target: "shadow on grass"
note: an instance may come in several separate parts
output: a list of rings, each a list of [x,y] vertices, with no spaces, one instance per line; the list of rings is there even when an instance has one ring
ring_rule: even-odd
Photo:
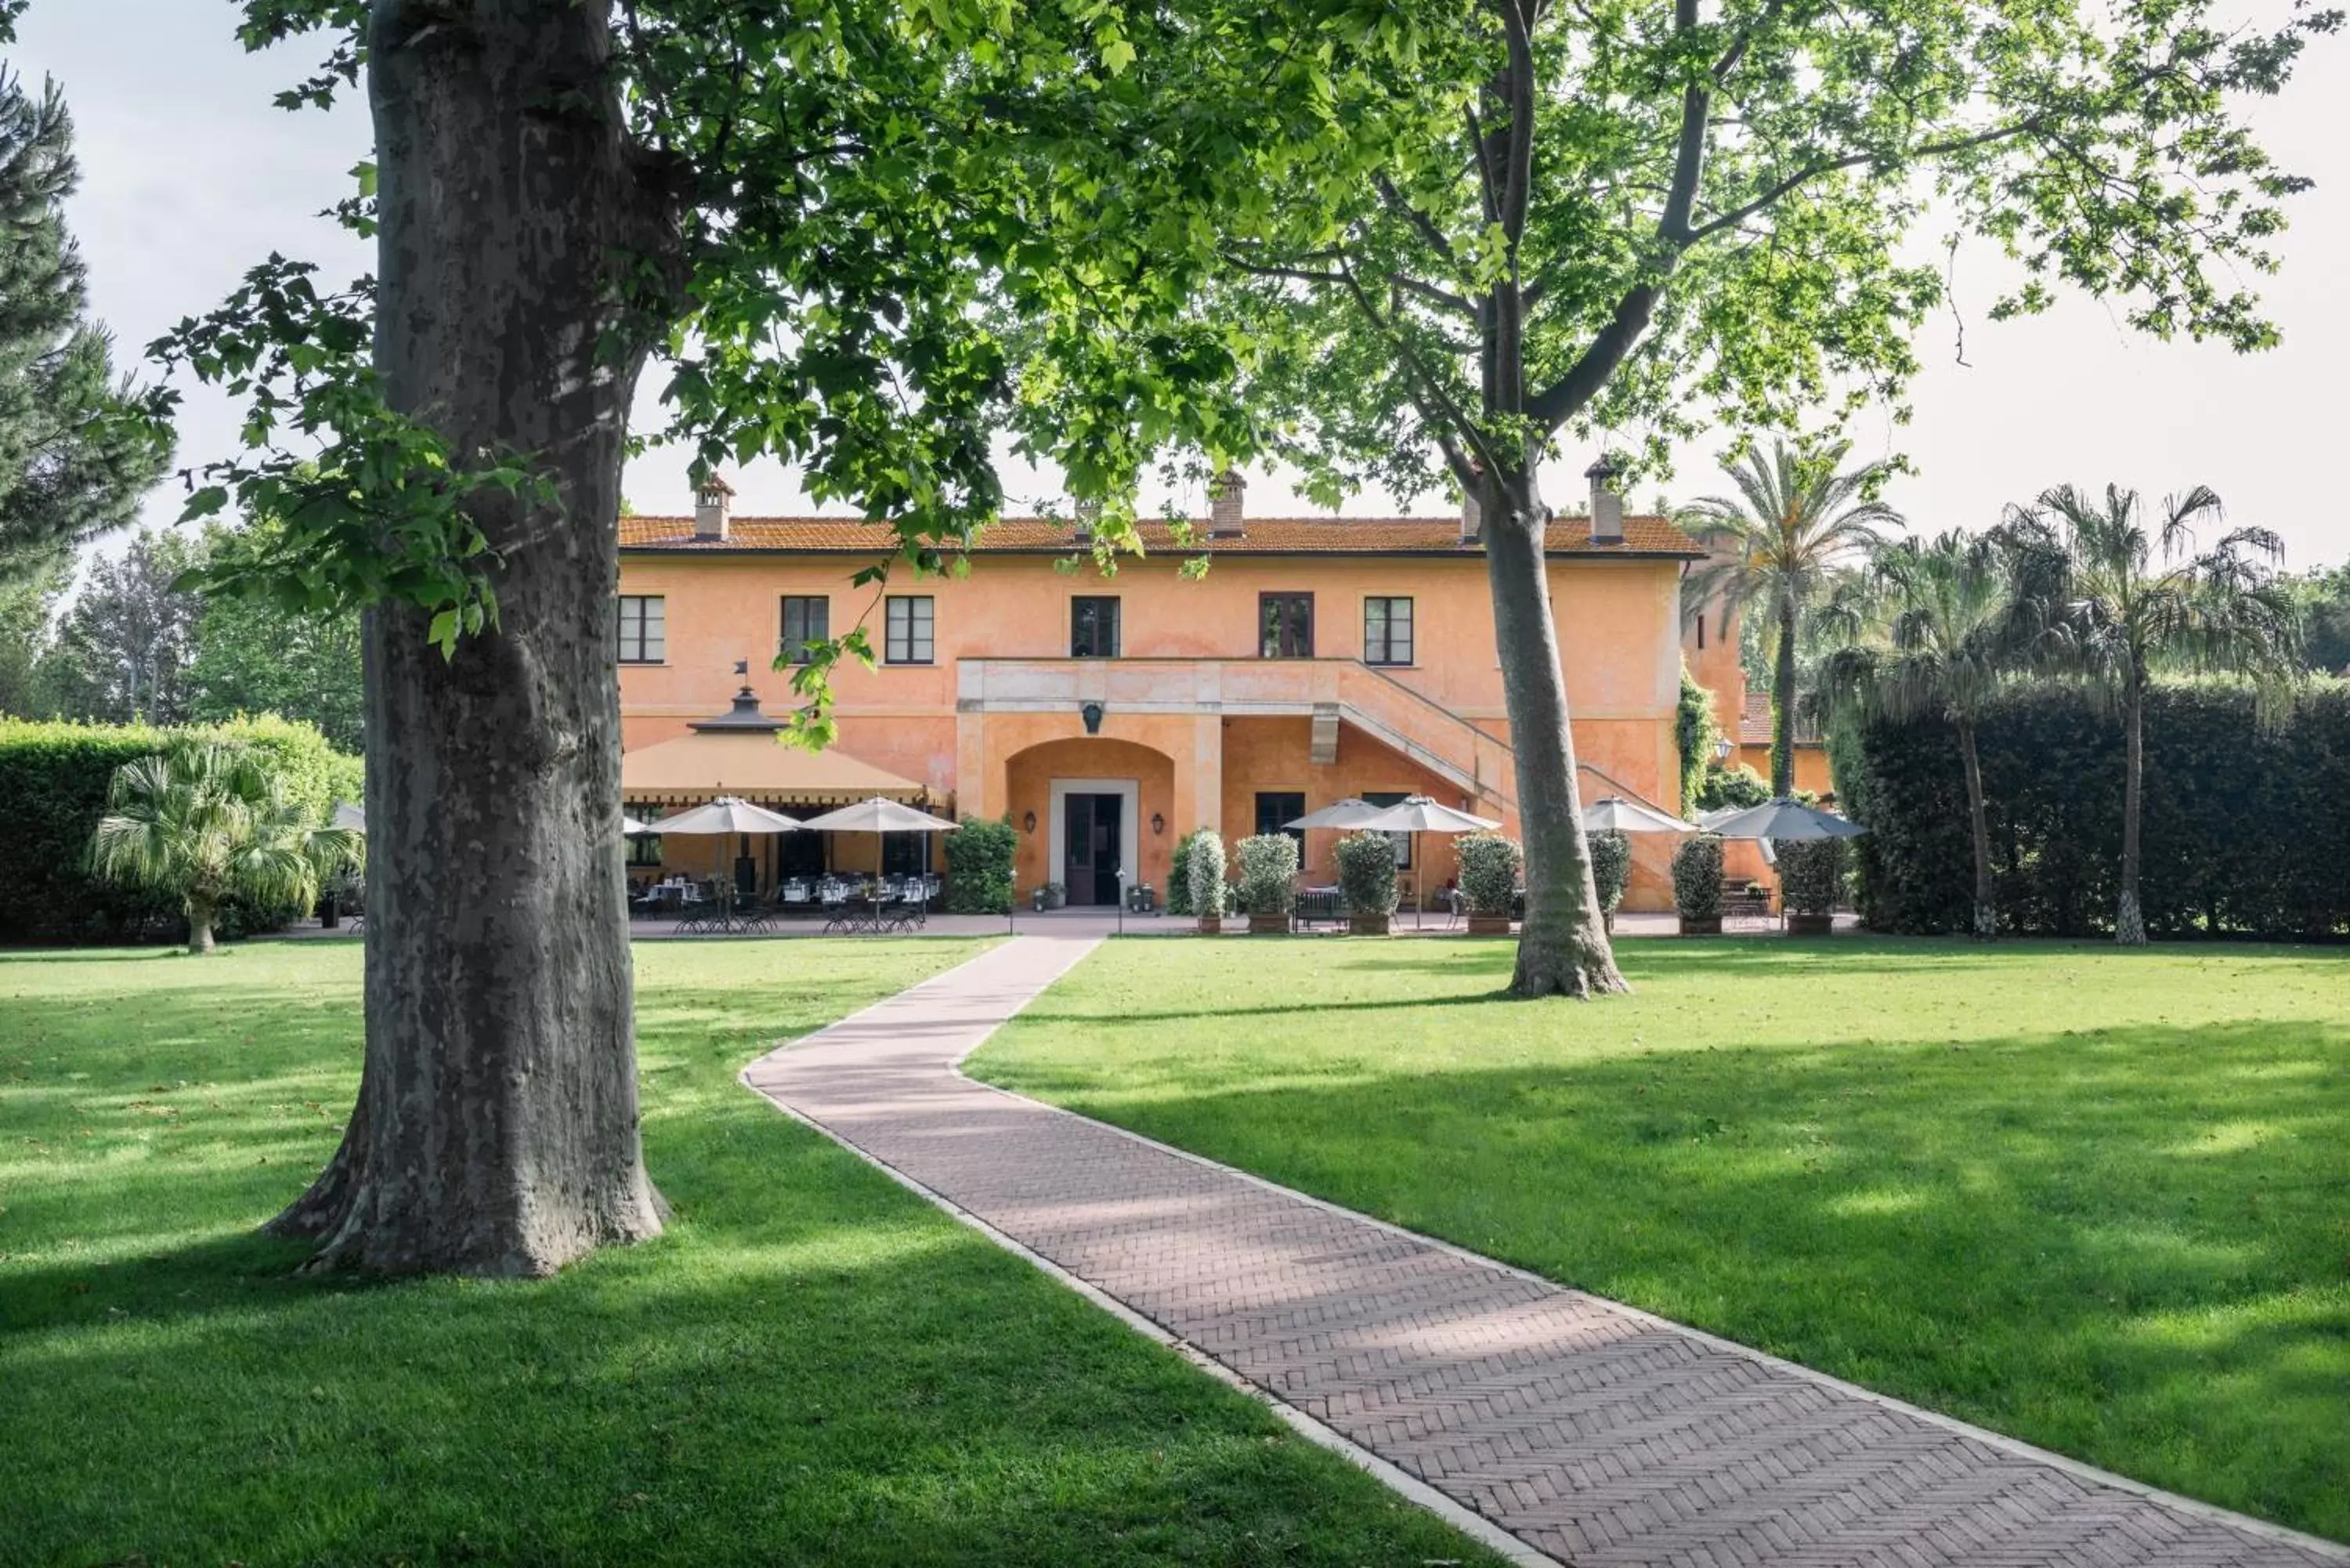
[[[1345,1075],[1200,1090],[1172,1084],[1122,1096],[1112,1080],[1081,1090],[1051,1068],[1057,1100],[1305,1191],[2138,1478],[2324,1534],[2350,1533],[2350,1282],[2345,1282],[2350,1029],[2275,1018],[2257,1023],[1856,1046],[1591,1054],[1545,1064],[1459,1071],[1383,1071],[1351,1059]]]

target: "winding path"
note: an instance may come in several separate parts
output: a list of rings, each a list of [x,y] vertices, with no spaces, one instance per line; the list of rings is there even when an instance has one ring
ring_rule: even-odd
[[[745,1085],[991,1232],[1157,1326],[1178,1343],[1509,1533],[1479,1531],[1526,1563],[1543,1556],[1586,1568],[1672,1564],[2275,1565],[2350,1564],[2350,1550],[2157,1491],[1363,1217],[1090,1120],[972,1082],[955,1070],[960,1059],[1096,947],[1097,937],[1023,936],[752,1064]]]

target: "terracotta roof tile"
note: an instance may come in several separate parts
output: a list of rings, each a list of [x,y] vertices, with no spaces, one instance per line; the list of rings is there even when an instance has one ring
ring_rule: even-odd
[[[1768,690],[1750,687],[1745,693],[1738,728],[1740,743],[1749,745],[1772,745],[1774,741],[1772,698]],[[1798,745],[1813,745],[1822,743],[1817,725],[1802,718],[1800,709],[1793,740]]]
[[[1179,544],[1167,524],[1148,521],[1140,530],[1145,548],[1154,553],[1230,555],[1464,555],[1457,520],[1451,518],[1249,518],[1244,535],[1210,540],[1204,522],[1194,524],[1190,543]],[[623,550],[691,553],[878,553],[894,549],[894,535],[883,525],[849,518],[796,517],[735,517],[726,540],[695,538],[692,518],[634,516],[620,519],[619,542]],[[1581,519],[1560,519],[1548,535],[1548,554],[1555,556],[1702,558],[1703,549],[1667,519],[1650,516],[1626,516],[1623,545],[1594,545]],[[1002,519],[987,529],[973,548],[982,552],[1067,554],[1076,547],[1066,522],[1029,517]]]

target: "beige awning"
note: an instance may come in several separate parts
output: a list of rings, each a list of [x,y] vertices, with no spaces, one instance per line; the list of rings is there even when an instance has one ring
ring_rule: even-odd
[[[729,794],[755,801],[827,805],[853,803],[879,796],[899,800],[922,799],[926,787],[854,758],[837,748],[814,753],[780,742],[773,732],[699,731],[683,737],[627,752],[621,756],[623,798],[689,803]]]

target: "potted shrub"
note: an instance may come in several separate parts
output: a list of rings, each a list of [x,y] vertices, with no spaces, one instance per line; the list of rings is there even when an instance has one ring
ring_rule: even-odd
[[[1339,839],[1335,851],[1339,881],[1351,934],[1385,935],[1390,931],[1391,918],[1399,901],[1398,871],[1393,841],[1383,834],[1354,834]]]
[[[1239,897],[1252,933],[1287,932],[1294,882],[1298,865],[1296,842],[1286,834],[1275,833],[1245,837],[1237,844]]]
[[[1201,932],[1212,935],[1220,931],[1227,891],[1225,880],[1225,855],[1222,839],[1212,829],[1201,828],[1191,835],[1179,848],[1184,858],[1183,884],[1190,907],[1195,912]]]
[[[1673,856],[1672,869],[1675,900],[1680,934],[1718,934],[1721,929],[1721,901],[1723,877],[1722,840],[1711,834],[1693,836],[1684,841]]]
[[[1056,881],[1049,881],[1036,887],[1032,893],[1033,908],[1039,912],[1064,909],[1066,902],[1066,886]]]
[[[1463,836],[1456,840],[1461,891],[1468,905],[1468,929],[1471,935],[1507,935],[1511,926],[1513,909],[1523,863],[1523,851],[1518,842],[1500,834],[1479,833]]]
[[[1835,838],[1774,842],[1788,934],[1798,936],[1826,936],[1832,931],[1833,910],[1840,899],[1849,858],[1846,840]]]
[[[1612,934],[1613,919],[1627,888],[1631,867],[1631,846],[1629,835],[1619,829],[1606,829],[1586,836],[1594,880],[1606,929]]]

